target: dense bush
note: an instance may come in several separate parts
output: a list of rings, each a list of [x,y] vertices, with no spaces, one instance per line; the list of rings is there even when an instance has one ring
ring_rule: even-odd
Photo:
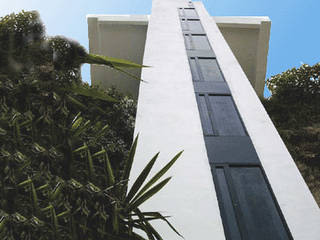
[[[270,98],[263,101],[264,105],[296,163],[314,196],[320,207],[320,78],[320,63],[313,66],[304,64],[299,68],[294,68],[280,74],[274,76],[267,80],[267,85],[272,94]]]
[[[140,235],[133,232],[134,227],[147,233],[149,239],[162,239],[148,221],[157,219],[168,220],[157,212],[144,213],[139,210],[139,205],[161,189],[171,178],[166,179],[154,186],[158,179],[167,171],[180,155],[175,156],[145,187],[140,189],[158,155],[152,159],[128,194],[127,183],[137,142],[133,144],[130,153],[129,148],[132,140],[135,111],[135,102],[111,89],[106,92],[83,83],[80,74],[80,65],[85,62],[99,61],[114,68],[130,63],[121,60],[112,62],[106,58],[89,55],[79,44],[61,37],[49,38],[45,36],[44,28],[36,12],[24,12],[17,14],[12,14],[0,19],[0,196],[0,238],[13,240],[34,239],[143,239]]]

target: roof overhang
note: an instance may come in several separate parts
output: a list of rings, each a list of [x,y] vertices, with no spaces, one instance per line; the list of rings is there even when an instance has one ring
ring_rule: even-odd
[[[270,32],[271,22],[268,17],[212,17],[212,20],[216,22],[221,32],[258,95],[263,96],[265,81]],[[142,63],[148,24],[149,15],[87,15],[89,31],[89,49],[90,53],[100,54],[112,57],[127,59],[138,63]],[[128,77],[122,74],[100,66],[91,66],[91,80],[94,85],[99,85],[102,87],[116,86],[120,91],[131,94],[135,99],[138,95],[139,81],[129,81]],[[140,76],[141,71],[136,69],[131,69],[132,73]],[[108,82],[103,80],[108,78]]]

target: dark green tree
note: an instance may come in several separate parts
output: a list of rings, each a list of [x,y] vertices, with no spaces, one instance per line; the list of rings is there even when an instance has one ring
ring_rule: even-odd
[[[320,63],[311,66],[304,64],[299,68],[293,68],[282,73],[274,76],[267,80],[267,84],[268,88],[272,94],[270,98],[263,100],[263,104],[274,123],[298,167],[320,207],[320,79]]]
[[[46,37],[43,26],[36,12],[22,12],[18,14],[11,14],[0,19],[0,239],[13,240],[53,239],[88,240],[108,239],[112,240],[133,239],[145,239],[132,230],[137,229],[144,231],[149,239],[162,239],[160,235],[149,222],[159,219],[168,223],[176,231],[168,222],[166,217],[157,212],[141,212],[139,206],[159,191],[170,179],[159,180],[175,162],[182,153],[177,154],[161,171],[145,184],[146,179],[159,154],[152,158],[129,191],[128,180],[137,144],[137,138],[129,149],[132,141],[135,104],[133,100],[118,93],[113,89],[104,91],[81,82],[80,65],[84,63],[102,64],[125,73],[124,67],[143,67],[127,61],[89,54],[77,43],[62,37]]]

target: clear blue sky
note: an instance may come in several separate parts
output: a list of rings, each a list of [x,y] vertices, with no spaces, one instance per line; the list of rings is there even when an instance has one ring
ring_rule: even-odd
[[[303,62],[312,65],[320,61],[320,33],[319,29],[320,19],[319,13],[320,5],[320,0],[221,0],[204,0],[202,1],[211,15],[216,16],[269,16],[272,22],[267,71],[267,77],[280,73],[292,67],[299,67]],[[12,12],[18,12],[22,10],[36,10],[40,12],[41,18],[46,27],[47,35],[63,35],[78,41],[88,49],[88,35],[86,17],[87,14],[150,14],[152,0],[42,0],[0,0],[0,17]],[[84,81],[90,82],[89,65],[83,67],[82,72]]]

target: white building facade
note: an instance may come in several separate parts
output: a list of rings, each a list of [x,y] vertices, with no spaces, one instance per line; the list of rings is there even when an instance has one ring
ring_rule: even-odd
[[[255,240],[272,239],[288,239],[315,240],[320,239],[320,211],[291,157],[260,101],[258,96],[262,96],[265,76],[270,28],[270,20],[266,17],[211,17],[201,2],[192,3],[185,0],[153,0],[151,16],[132,16],[88,15],[90,52],[115,57],[128,59],[152,67],[142,69],[141,78],[148,82],[140,84],[121,75],[114,74],[100,66],[91,67],[92,83],[106,87],[102,82],[104,78],[113,79],[109,84],[117,86],[123,92],[132,94],[138,101],[135,132],[140,134],[136,157],[130,178],[132,183],[154,153],[160,151],[160,157],[154,170],[161,168],[180,150],[185,150],[169,174],[174,177],[165,188],[143,206],[143,210],[158,211],[171,216],[171,222],[179,230],[186,240],[211,239],[251,239]],[[166,224],[155,223],[165,239],[180,239]],[[134,74],[140,74],[139,70],[134,70]]]

